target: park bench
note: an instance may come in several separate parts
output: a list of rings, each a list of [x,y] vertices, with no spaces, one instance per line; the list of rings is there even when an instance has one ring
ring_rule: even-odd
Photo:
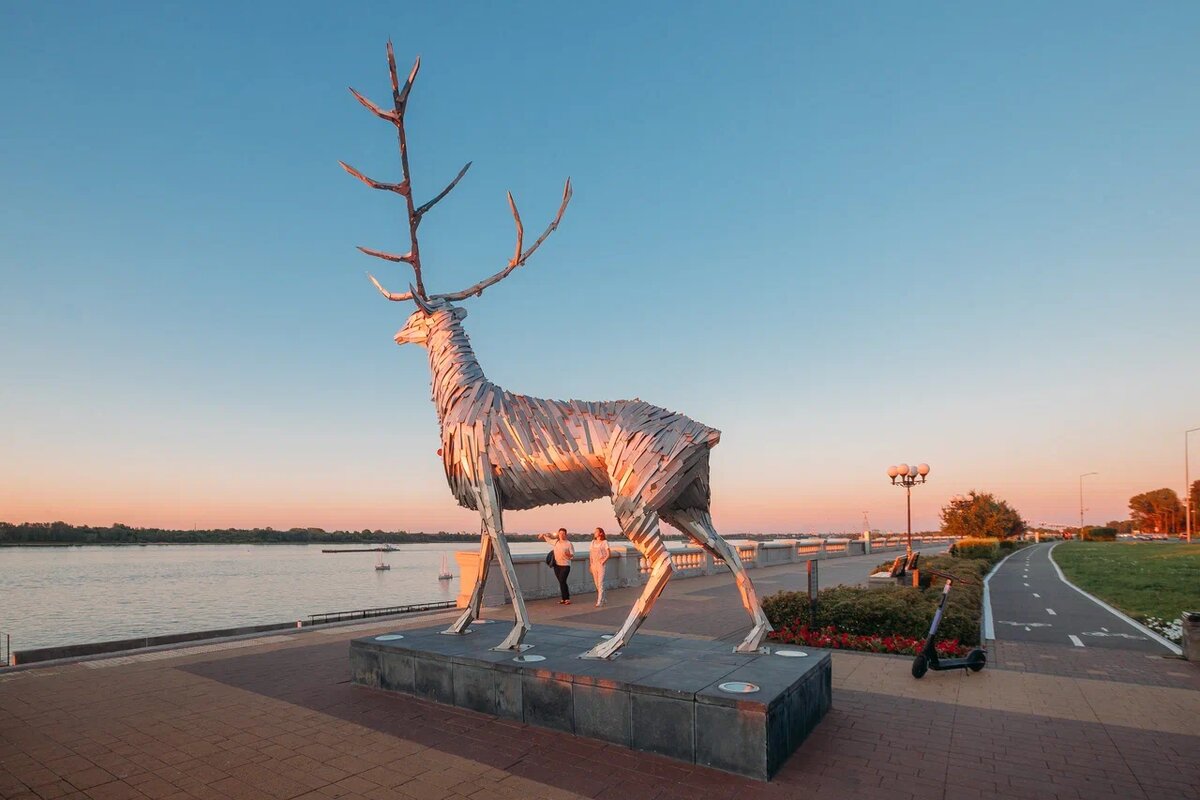
[[[919,577],[917,567],[920,557],[920,553],[915,551],[907,556],[897,556],[888,570],[884,570],[871,574],[868,579],[868,585],[872,587],[915,584]]]

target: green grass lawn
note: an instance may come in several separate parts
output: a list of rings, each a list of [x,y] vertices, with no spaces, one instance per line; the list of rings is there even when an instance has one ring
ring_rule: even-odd
[[[1143,621],[1150,617],[1166,620],[1178,619],[1182,611],[1200,610],[1200,544],[1101,542],[1066,542],[1054,548],[1053,557],[1069,580],[1136,619]]]

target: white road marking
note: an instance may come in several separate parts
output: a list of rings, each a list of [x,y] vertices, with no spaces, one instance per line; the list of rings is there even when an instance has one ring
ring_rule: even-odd
[[[1053,609],[1049,608],[1045,609],[1049,615],[1056,615],[1056,613]]]
[[[1025,587],[1029,587],[1031,585],[1027,582],[1023,584]]]
[[[1106,627],[1102,627],[1101,630],[1105,632],[1108,632],[1108,630]]]
[[[1000,624],[1004,624],[1011,625],[1015,627],[1025,627],[1027,631],[1031,627],[1052,627],[1052,624],[1048,623],[1032,622],[1021,622],[1001,620],[996,621]]]
[[[1037,593],[1033,593],[1033,597],[1038,598],[1040,599],[1040,595]]]
[[[1068,637],[1076,647],[1084,647],[1083,642],[1075,635],[1069,635]]]

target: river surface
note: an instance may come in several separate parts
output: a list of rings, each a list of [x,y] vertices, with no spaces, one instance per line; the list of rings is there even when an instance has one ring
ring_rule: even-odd
[[[395,552],[382,554],[390,570],[375,570],[378,552],[323,554],[322,548],[361,547],[366,545],[170,545],[39,547],[0,547],[0,632],[10,634],[12,650],[301,620],[311,614],[456,599],[459,589],[458,568],[452,553],[473,548],[460,543],[398,545]],[[541,543],[511,543],[513,553],[546,552],[549,546]],[[442,555],[446,553],[454,579],[438,581]],[[575,542],[576,551],[586,551],[586,542]]]

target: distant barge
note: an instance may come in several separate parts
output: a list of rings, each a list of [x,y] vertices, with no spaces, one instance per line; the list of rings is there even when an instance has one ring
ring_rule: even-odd
[[[321,553],[350,553],[373,552],[397,552],[399,548],[387,546],[382,547],[347,549],[322,549]]]

